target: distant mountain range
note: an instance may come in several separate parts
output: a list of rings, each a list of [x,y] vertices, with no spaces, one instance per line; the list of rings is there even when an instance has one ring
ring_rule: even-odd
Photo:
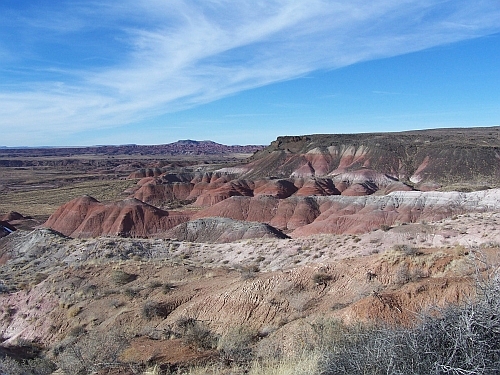
[[[0,146],[0,154],[12,156],[69,156],[91,154],[120,155],[131,155],[135,154],[148,155],[203,155],[220,154],[243,153],[253,153],[262,149],[266,146],[258,145],[233,145],[229,146],[210,141],[180,140],[173,143],[158,145],[138,145],[134,144],[120,145],[101,145],[85,147],[23,147],[15,148]]]

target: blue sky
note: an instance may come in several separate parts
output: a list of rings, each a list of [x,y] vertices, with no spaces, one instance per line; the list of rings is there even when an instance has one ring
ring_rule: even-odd
[[[306,1],[280,0],[133,0],[87,0],[1,0],[0,8],[0,145],[13,146],[124,144],[152,144],[169,143],[181,139],[213,140],[224,144],[267,144],[280,135],[390,131],[441,127],[500,126],[500,2],[496,0],[371,0]]]

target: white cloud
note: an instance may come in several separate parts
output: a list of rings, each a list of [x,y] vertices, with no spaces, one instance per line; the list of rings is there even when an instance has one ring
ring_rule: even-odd
[[[59,134],[69,134],[88,129],[117,126],[212,101],[239,91],[297,77],[319,69],[333,69],[360,61],[397,55],[451,42],[487,35],[500,30],[500,8],[495,0],[464,1],[414,0],[376,0],[369,2],[358,0],[332,1],[310,0],[238,1],[128,0],[116,7],[116,2],[101,2],[80,6],[68,18],[59,8],[54,16],[54,24],[35,17],[25,22],[35,28],[49,28],[57,37],[70,43],[73,35],[100,28],[111,30],[117,43],[127,46],[125,60],[102,67],[90,66],[82,70],[81,64],[73,71],[69,68],[59,73],[60,82],[20,82],[17,87],[0,88],[0,130],[10,130],[3,142],[20,138],[28,132],[39,133],[41,137],[54,138]],[[107,44],[113,38],[105,38]]]

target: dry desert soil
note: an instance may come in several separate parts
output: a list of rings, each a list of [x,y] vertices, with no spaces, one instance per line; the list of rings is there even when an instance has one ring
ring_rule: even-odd
[[[407,373],[495,374],[499,372],[498,348],[500,344],[495,301],[500,300],[497,272],[500,262],[500,162],[500,129],[494,128],[361,135],[316,135],[279,138],[268,146],[224,146],[209,142],[182,141],[162,146],[106,146],[101,148],[0,150],[0,374],[351,374]],[[484,335],[482,316],[487,320],[489,336]],[[431,345],[444,347],[443,353]]]

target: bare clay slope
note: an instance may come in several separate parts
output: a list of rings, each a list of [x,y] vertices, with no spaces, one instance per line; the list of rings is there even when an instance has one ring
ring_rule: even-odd
[[[71,201],[60,207],[47,221],[44,225],[68,236],[84,238],[105,235],[119,235],[129,237],[147,237],[163,232],[185,221],[189,220],[189,216],[180,213],[164,211],[133,198],[114,203],[104,204],[89,196],[82,196]]]
[[[327,233],[335,234],[350,233],[354,234],[367,232],[379,228],[383,225],[393,225],[397,223],[412,223],[420,221],[432,221],[468,212],[496,212],[500,207],[500,188],[467,193],[453,192],[438,192],[400,191],[381,196],[376,195],[352,197],[340,196],[325,196],[291,197],[284,199],[268,196],[246,197],[231,197],[211,207],[205,209],[195,214],[193,218],[214,217],[226,217],[238,220],[258,221],[269,224],[281,230],[292,231],[291,235],[295,237],[307,236],[312,234]]]
[[[226,218],[215,217],[211,218],[194,220],[178,225],[165,233],[165,237],[178,240],[184,241],[208,243],[223,243],[255,238],[263,239],[264,238],[286,238],[288,237],[273,227],[264,223],[239,221]]]
[[[290,177],[335,175],[346,172],[367,168],[386,174],[394,178],[415,183],[432,182],[443,184],[472,181],[477,184],[498,184],[500,176],[500,127],[485,128],[439,129],[393,133],[378,133],[292,136],[278,137],[270,146],[254,155],[251,162],[242,168],[246,171],[243,177],[250,178],[273,176],[285,178]]]
[[[181,325],[187,322],[203,323],[212,335],[222,336],[232,330],[244,328],[255,332],[257,343],[264,348],[274,347],[286,353],[294,343],[307,343],[317,322],[332,316],[350,322],[384,320],[391,323],[409,323],[418,318],[423,308],[469,300],[474,294],[474,279],[484,271],[498,269],[499,214],[475,213],[436,223],[398,226],[387,231],[379,230],[358,236],[329,235],[299,239],[248,240],[229,244],[199,244],[164,239],[100,238],[84,240],[66,237],[44,228],[29,232],[20,230],[0,239],[0,331],[5,346],[31,341],[52,349],[52,359],[62,364],[63,354],[89,338],[120,332],[130,339],[119,361],[178,363],[197,356],[204,356],[214,352],[187,347]]]
[[[173,242],[120,239],[91,242],[65,238],[43,229],[37,233],[17,233],[10,239],[0,240],[0,246],[17,240],[18,246],[9,250],[12,259],[0,269],[24,267],[22,274],[31,285],[19,285],[22,291],[0,294],[0,330],[7,346],[23,339],[49,346],[55,345],[65,339],[83,339],[87,334],[108,333],[119,330],[141,340],[141,348],[159,344],[179,347],[183,344],[173,340],[180,323],[189,319],[204,323],[214,334],[223,334],[233,327],[246,327],[255,331],[263,338],[262,345],[278,345],[285,350],[290,341],[300,339],[301,331],[317,319],[336,317],[350,321],[383,319],[392,323],[410,322],[426,306],[460,302],[474,294],[471,278],[477,270],[471,256],[465,248],[443,249],[388,249],[380,254],[334,261],[325,259],[316,263],[268,272],[240,269],[197,267],[188,256],[174,260],[171,256]],[[483,248],[488,257],[488,264],[498,264],[498,248]],[[137,346],[134,360],[147,361],[144,350]],[[276,241],[267,248],[269,259],[274,256]],[[147,261],[137,260],[141,253],[144,260],[159,253],[165,256]],[[154,314],[148,316],[146,306],[158,306]],[[136,253],[131,259],[125,256],[131,251]],[[146,251],[149,245],[156,251]]]

